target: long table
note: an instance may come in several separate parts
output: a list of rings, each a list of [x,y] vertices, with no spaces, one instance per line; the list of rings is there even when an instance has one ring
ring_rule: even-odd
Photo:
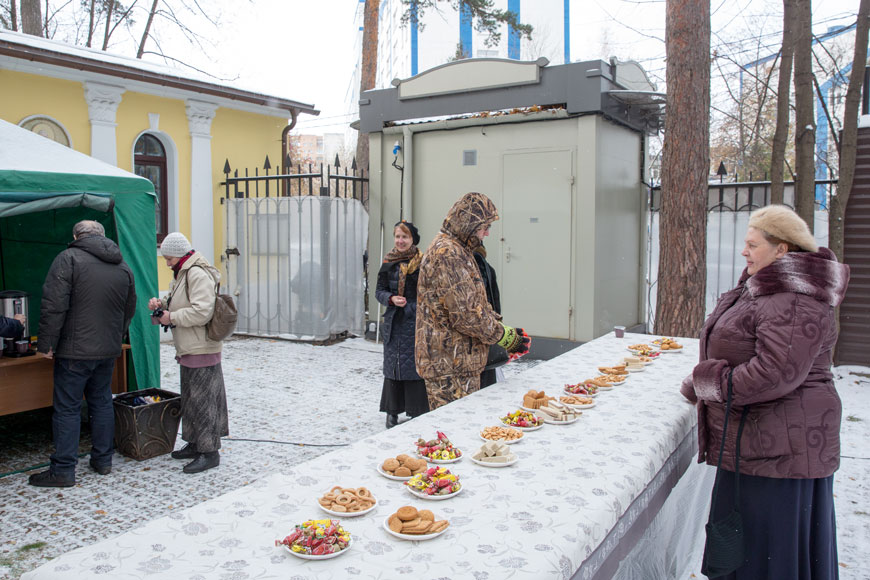
[[[581,346],[509,380],[393,428],[184,511],[151,522],[138,529],[68,553],[21,577],[27,580],[85,577],[195,579],[229,577],[323,579],[370,578],[428,578],[610,579],[695,455],[695,409],[679,395],[679,384],[697,361],[697,340],[683,339],[683,352],[663,355],[641,373],[632,373],[626,383],[599,394],[597,404],[571,425],[546,425],[512,446],[520,461],[500,470],[476,465],[467,458],[447,466],[462,479],[463,489],[457,496],[441,501],[416,500],[399,483],[380,476],[375,469],[386,458],[413,451],[416,438],[434,439],[436,430],[443,432],[469,456],[481,443],[478,432],[521,404],[523,394],[531,388],[559,395],[564,384],[595,376],[597,366],[614,364],[628,352],[625,347],[654,337],[630,334],[620,340],[610,334]],[[341,521],[354,537],[352,548],[334,559],[319,561],[300,560],[273,543],[288,534],[297,522],[330,517],[320,510],[315,500],[335,485],[369,488],[379,502],[376,510],[366,515]],[[447,532],[430,541],[402,541],[383,530],[384,519],[404,504],[429,509],[451,522]],[[312,425],[312,434],[330,429],[330,425]]]
[[[0,415],[22,412],[51,406],[53,397],[53,360],[40,352],[30,356],[20,357],[0,357]],[[111,387],[112,393],[121,393],[127,391],[127,370],[126,353],[131,346],[124,344],[113,371]]]

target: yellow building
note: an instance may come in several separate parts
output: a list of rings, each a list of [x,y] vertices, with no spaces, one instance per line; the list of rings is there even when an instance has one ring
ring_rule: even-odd
[[[181,231],[189,237],[193,245],[219,268],[224,257],[225,220],[221,203],[224,164],[229,160],[233,169],[262,167],[267,154],[275,165],[280,165],[282,144],[300,113],[318,115],[312,105],[244,90],[191,75],[161,65],[9,31],[0,31],[0,117],[99,159],[153,180],[158,197],[155,224],[157,243],[170,231]],[[160,264],[160,289],[168,289],[170,271]],[[50,171],[52,159],[45,159],[45,168]]]

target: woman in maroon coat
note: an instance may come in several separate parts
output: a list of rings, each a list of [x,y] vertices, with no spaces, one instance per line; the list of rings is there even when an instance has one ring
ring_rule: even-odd
[[[733,373],[733,401],[719,479],[720,491],[712,509],[713,521],[725,517],[733,508],[736,431],[743,408],[749,406],[740,446],[740,510],[744,524],[746,559],[742,567],[726,578],[754,580],[791,578],[813,580],[838,578],[838,570],[832,485],[834,471],[839,467],[841,405],[830,371],[832,351],[838,337],[833,310],[842,301],[849,278],[849,267],[838,263],[830,249],[818,247],[802,218],[785,206],[769,206],[752,212],[742,254],[748,262],[737,287],[723,295],[701,331],[700,362],[682,384],[681,392],[692,402],[698,402],[700,460],[715,466],[722,437],[729,375]]]

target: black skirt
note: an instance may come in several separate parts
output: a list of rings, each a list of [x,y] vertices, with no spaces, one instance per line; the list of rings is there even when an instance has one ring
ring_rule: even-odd
[[[380,404],[380,411],[392,414],[398,414],[404,412],[408,415],[414,417],[427,413],[429,409],[427,393],[424,380],[410,380],[402,381],[385,378],[383,386]]]
[[[838,573],[835,515],[833,500],[833,476],[816,479],[787,479],[750,476],[740,474],[740,511],[743,521],[746,551],[746,561],[738,571],[720,578],[727,580],[837,580]],[[721,486],[713,512],[713,520],[725,517],[734,507],[734,473],[722,470],[719,475]]]

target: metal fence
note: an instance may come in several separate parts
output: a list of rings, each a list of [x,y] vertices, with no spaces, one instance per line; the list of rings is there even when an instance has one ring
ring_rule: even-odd
[[[711,312],[721,294],[735,287],[745,266],[745,261],[741,253],[751,211],[770,204],[770,182],[755,181],[735,183],[712,183],[708,186],[707,239],[706,268],[707,272],[705,302],[707,315]],[[647,290],[647,328],[653,328],[656,308],[656,293],[659,259],[659,213],[661,205],[661,186],[655,186],[650,189],[650,210],[647,223],[648,249],[645,283]],[[816,203],[814,231],[816,240],[820,245],[828,246],[828,204]],[[815,187],[824,189],[826,202],[836,192],[837,180],[818,180]],[[784,204],[794,207],[794,182],[785,182]]]
[[[239,312],[238,333],[306,340],[323,340],[345,333],[361,335],[364,330],[364,257],[368,234],[368,215],[363,204],[368,196],[368,178],[355,175],[342,175],[327,168],[319,173],[283,173],[259,175],[258,171],[230,177],[227,163],[224,204],[226,209],[227,271],[228,286],[235,295]]]

